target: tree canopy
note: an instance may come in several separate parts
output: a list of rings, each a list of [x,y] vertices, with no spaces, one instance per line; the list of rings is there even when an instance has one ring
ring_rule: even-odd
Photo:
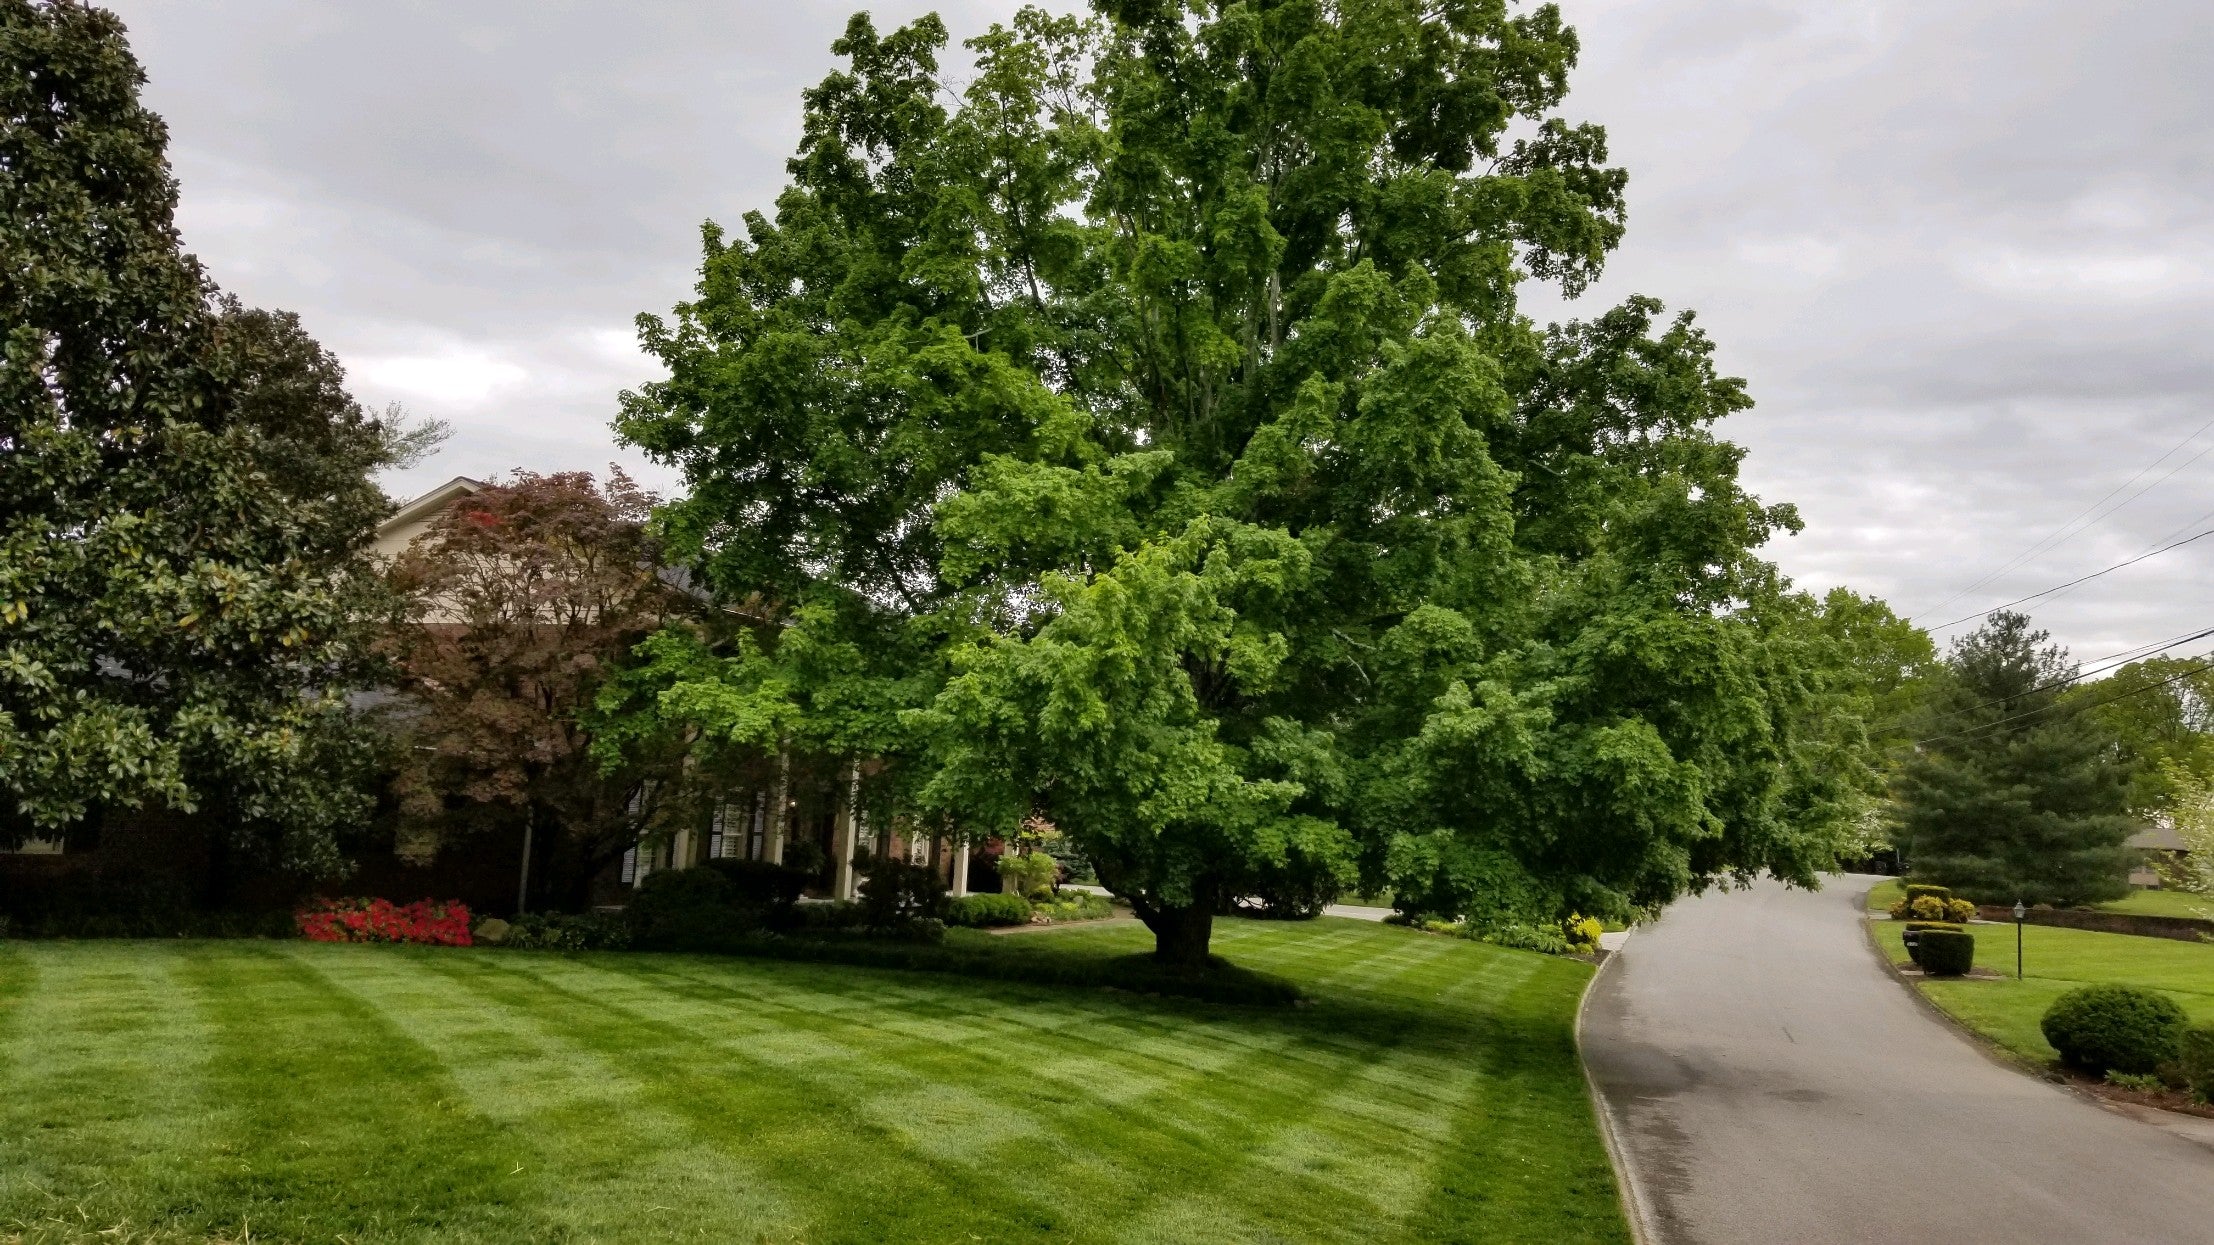
[[[1811,883],[1867,810],[1866,689],[1838,627],[1756,553],[1798,518],[1747,493],[1715,421],[1751,405],[1692,319],[1641,296],[1586,320],[1539,329],[1516,309],[1530,280],[1580,294],[1624,233],[1626,173],[1608,165],[1604,131],[1561,113],[1579,42],[1552,4],[1516,11],[1494,0],[1101,1],[1085,19],[1027,10],[969,41],[975,75],[955,94],[939,69],[947,32],[934,16],[885,34],[857,15],[833,48],[848,64],[806,94],[803,136],[773,214],[747,213],[741,237],[708,225],[697,297],[640,327],[669,376],[625,396],[621,435],[684,474],[689,493],[659,512],[670,547],[727,600],[750,599],[786,624],[741,659],[675,665],[660,710],[737,740],[782,739],[886,759],[870,797],[900,814],[997,834],[1041,814],[1070,835],[1176,959],[1203,957],[1212,912],[1284,876],[1389,884],[1411,910],[1505,916],[1618,913],[1758,869]]]
[[[341,695],[361,680],[368,596],[376,587],[359,559],[386,504],[368,474],[425,443],[391,417],[368,414],[345,393],[341,369],[288,314],[253,311],[223,298],[178,241],[164,125],[138,102],[143,78],[114,16],[89,6],[0,0],[0,408],[0,842],[68,828],[113,809],[214,810],[237,844],[297,869],[338,869],[335,833],[366,808]]]

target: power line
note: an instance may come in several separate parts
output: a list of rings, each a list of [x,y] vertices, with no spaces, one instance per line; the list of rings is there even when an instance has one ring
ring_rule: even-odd
[[[2068,686],[2110,671],[2124,665],[2151,657],[2184,644],[2214,636],[2214,627],[2168,639],[2139,646],[2095,659],[2086,666],[2067,676],[2016,694],[1949,711],[1929,720],[1931,724],[2023,697]],[[1876,733],[1910,720],[1915,715],[1907,714],[1889,720],[1870,729]]]
[[[1954,619],[1930,628],[1931,631],[1939,631],[1966,622],[1973,621],[2027,602],[2047,597],[2158,555],[2194,542],[2214,534],[2214,529],[2207,529],[2185,538],[2153,549],[2124,561],[2087,574],[2053,587],[2012,600],[1984,611]]]
[[[2208,661],[2187,669],[2158,682],[2131,689],[2101,700],[2075,704],[2060,701],[1961,731],[1914,741],[1915,747],[1973,736],[1993,730],[2007,723],[2064,708],[2077,712],[2158,690],[2190,676],[2214,668],[2214,661]]]
[[[2210,419],[2121,484],[2000,567],[1926,609],[1923,613],[1935,612],[2000,577],[2043,552],[2050,550],[2134,501],[2181,470],[2214,450],[2214,445],[2174,468],[2121,503],[2099,514],[2081,528],[2069,530],[2172,456],[2186,447],[2214,425],[2214,419]]]

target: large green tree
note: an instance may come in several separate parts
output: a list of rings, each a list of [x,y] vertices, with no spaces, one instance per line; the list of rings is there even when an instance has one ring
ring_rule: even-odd
[[[2214,779],[2214,662],[2207,656],[2187,657],[2156,656],[2127,664],[2105,678],[2076,685],[2066,694],[2069,701],[2080,706],[2119,739],[2130,773],[2128,797],[2131,808],[2148,812],[2169,810],[2180,798],[2200,800],[2206,780]],[[2199,782],[2178,781],[2194,775]]]
[[[345,393],[338,365],[288,315],[251,311],[223,298],[179,245],[164,125],[138,102],[143,76],[113,15],[82,4],[0,0],[0,382],[0,840],[62,830],[113,810],[152,806],[216,814],[234,845],[293,868],[338,868],[335,833],[365,810],[351,761],[360,755],[340,697],[362,674],[361,626],[375,589],[359,560],[384,505],[368,473],[421,445],[392,419],[366,413]]]
[[[773,649],[706,666],[691,652],[664,704],[715,707],[703,729],[885,757],[875,797],[898,810],[998,832],[1037,812],[1070,834],[1176,960],[1201,959],[1219,905],[1289,876],[1388,883],[1411,909],[1522,919],[1653,905],[1720,877],[1767,869],[1803,883],[1834,858],[1867,784],[1857,696],[1837,639],[1754,551],[1797,518],[1748,495],[1715,421],[1750,404],[1692,321],[1639,297],[1587,321],[1539,330],[1515,309],[1527,280],[1581,293],[1623,233],[1625,173],[1607,165],[1603,131],[1560,115],[1579,43],[1551,4],[1516,12],[1496,0],[1101,1],[1087,20],[1024,12],[969,42],[977,68],[957,97],[940,80],[936,18],[884,35],[858,16],[833,48],[850,63],[806,95],[804,136],[774,217],[749,213],[741,239],[710,226],[698,297],[641,327],[669,377],[626,396],[621,433],[685,474],[690,495],[662,511],[663,530],[719,591],[783,613]]]
[[[2125,893],[2134,853],[2122,845],[2139,824],[2125,813],[2128,769],[2116,737],[2095,716],[2080,711],[2063,696],[2075,668],[2064,651],[2019,613],[2000,612],[1951,647],[1939,687],[1930,698],[1914,754],[1900,771],[1897,798],[1901,837],[1915,875],[1990,902],[2021,900],[2067,905],[2116,898]]]

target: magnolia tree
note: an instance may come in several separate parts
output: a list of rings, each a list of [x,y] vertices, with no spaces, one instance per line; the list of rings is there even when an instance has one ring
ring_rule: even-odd
[[[367,813],[366,744],[344,708],[343,693],[369,679],[365,638],[380,601],[365,549],[388,504],[369,476],[427,446],[426,433],[364,410],[346,393],[338,364],[287,314],[251,310],[224,298],[180,245],[164,125],[138,102],[143,78],[114,16],[89,6],[0,0],[0,848],[135,807],[206,813],[225,829],[216,846],[308,872],[342,870],[337,835]]]
[[[1366,878],[1414,910],[1505,920],[1622,912],[1757,869],[1809,883],[1866,812],[1869,785],[1858,719],[1871,697],[1817,603],[1793,593],[1755,550],[1797,519],[1748,495],[1714,422],[1750,404],[1691,321],[1641,297],[1580,322],[1540,330],[1516,310],[1526,282],[1580,294],[1623,234],[1625,173],[1607,165],[1603,131],[1560,113],[1579,43],[1551,4],[1516,13],[1491,0],[1351,0],[1253,5],[1102,0],[1087,19],[1028,10],[968,42],[976,70],[956,96],[938,71],[947,32],[931,17],[885,35],[857,16],[833,49],[849,63],[805,95],[804,136],[773,216],[749,213],[739,238],[710,225],[697,298],[641,327],[669,377],[625,396],[621,434],[686,477],[689,496],[660,510],[661,530],[719,594],[779,611],[776,635],[713,661],[680,644],[661,711],[763,747],[782,737],[883,760],[875,798],[898,812],[995,834],[1042,815],[1067,832],[1177,962],[1205,958],[1213,915],[1232,898],[1274,888],[1315,894]]]

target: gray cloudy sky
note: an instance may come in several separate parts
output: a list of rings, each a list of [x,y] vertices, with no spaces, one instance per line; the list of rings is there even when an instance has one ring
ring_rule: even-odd
[[[1764,497],[1799,503],[1808,528],[1772,552],[1806,586],[1850,583],[1934,624],[2064,581],[2214,524],[2214,426],[2141,477],[2138,472],[2214,419],[2214,356],[2205,345],[2214,297],[2214,25],[2188,0],[2072,1],[1564,0],[1586,48],[1568,112],[1606,125],[1631,178],[1630,235],[1604,283],[1567,312],[1588,315],[1634,291],[1697,310],[1761,405],[1725,430],[1752,449],[1746,472]],[[709,3],[277,3],[272,0],[115,0],[150,76],[149,102],[171,122],[186,238],[222,283],[251,302],[294,309],[344,360],[360,397],[451,420],[457,433],[441,456],[387,484],[403,496],[449,476],[626,462],[607,429],[617,391],[652,374],[629,329],[638,311],[666,309],[692,286],[699,221],[769,206],[797,135],[798,93],[833,64],[826,47],[858,0]],[[2214,537],[2038,604],[2032,613],[2085,658],[2213,626]],[[872,4],[883,24],[935,7],[960,37],[1013,10],[1012,0]],[[2102,499],[2112,513],[1954,601]]]

